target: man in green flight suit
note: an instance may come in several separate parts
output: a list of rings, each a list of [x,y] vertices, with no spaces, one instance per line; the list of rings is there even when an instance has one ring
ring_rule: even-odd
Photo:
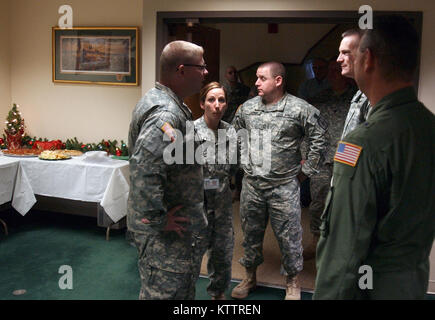
[[[355,79],[359,87],[367,96],[372,107],[367,122],[350,133],[340,142],[334,157],[333,180],[322,217],[321,235],[317,250],[317,275],[314,299],[424,299],[428,284],[429,272],[429,256],[435,236],[435,117],[417,98],[412,86],[419,53],[419,40],[416,32],[403,16],[384,16],[375,19],[373,28],[365,31],[361,40],[354,64]]]

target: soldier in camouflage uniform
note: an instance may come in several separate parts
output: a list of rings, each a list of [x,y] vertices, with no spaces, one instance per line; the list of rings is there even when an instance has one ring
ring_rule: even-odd
[[[370,108],[370,104],[366,96],[359,89],[353,97],[350,103],[350,107],[346,118],[341,137],[342,140],[350,132],[354,130],[358,125],[366,121]]]
[[[237,69],[233,66],[229,66],[227,69],[225,75],[227,82],[223,84],[227,94],[227,104],[228,106],[222,119],[224,121],[231,124],[235,115],[237,108],[247,100],[250,92],[250,88],[239,81]]]
[[[225,77],[227,82],[223,85],[226,91],[227,97],[227,108],[223,117],[222,116],[222,120],[230,124],[231,124],[234,118],[237,108],[247,100],[249,99],[251,89],[247,86],[239,82],[239,78],[237,69],[233,66],[229,66],[226,70]],[[235,185],[231,187],[234,189],[233,194],[233,201],[239,200],[242,186],[243,170],[239,169],[235,176]]]
[[[203,48],[184,41],[173,41],[165,47],[160,58],[161,77],[154,89],[149,90],[139,102],[133,112],[129,133],[130,190],[128,202],[127,225],[129,231],[133,233],[139,256],[138,263],[141,281],[140,299],[195,299],[195,284],[199,276],[207,225],[207,221],[204,210],[202,165],[196,164],[186,164],[186,159],[181,163],[170,164],[165,157],[165,152],[172,142],[186,145],[194,138],[188,127],[192,117],[191,112],[183,102],[183,98],[199,91],[207,73],[203,58]]]
[[[230,184],[230,179],[237,169],[237,137],[234,128],[224,121],[220,120],[227,107],[226,96],[223,86],[216,82],[211,82],[200,91],[200,105],[205,114],[194,122],[196,130],[202,146],[204,146],[203,155],[205,164],[203,168],[206,210],[208,222],[208,232],[207,253],[208,257],[207,268],[210,281],[207,290],[213,300],[225,300],[225,291],[229,286],[231,279],[232,262],[234,243],[233,217]],[[223,157],[219,159],[219,150],[225,150]],[[208,157],[210,151],[212,157]]]
[[[313,176],[310,181],[311,202],[309,206],[310,220],[310,229],[313,235],[312,242],[304,249],[304,258],[307,260],[314,257],[318,240],[320,233],[319,229],[321,222],[320,217],[323,211],[326,198],[330,186],[330,182],[332,175],[333,157],[336,149],[337,143],[340,139],[350,102],[356,90],[349,82],[346,78],[341,75],[341,69],[338,63],[334,60],[329,62],[328,69],[328,75],[327,77],[331,87],[320,94],[312,98],[312,103],[320,112],[323,118],[328,122],[327,139],[327,146],[325,150],[325,158],[319,169],[319,173]]]
[[[337,60],[341,67],[341,75],[354,79],[354,61],[356,52],[358,48],[362,33],[361,29],[350,29],[342,34],[342,40],[340,44],[339,51],[340,53]],[[341,138],[342,139],[350,132],[354,130],[359,124],[363,123],[367,119],[370,108],[369,102],[366,96],[359,89],[355,94],[351,101],[350,107],[346,118]]]
[[[326,126],[318,110],[304,101],[285,92],[285,67],[276,61],[262,64],[257,70],[257,86],[259,95],[243,104],[237,112],[233,124],[237,130],[245,129],[250,133],[250,152],[247,163],[243,164],[244,175],[241,197],[240,211],[244,240],[243,245],[245,252],[240,262],[246,269],[246,277],[232,292],[233,298],[244,298],[256,287],[256,269],[263,261],[262,247],[265,230],[269,217],[282,254],[282,264],[287,286],[286,299],[300,299],[300,288],[296,277],[303,267],[302,248],[302,229],[300,219],[301,210],[299,196],[300,181],[317,173],[323,154]],[[308,158],[301,167],[300,143],[305,135],[310,139]],[[269,160],[270,167],[265,169],[258,164],[261,159],[265,161]],[[270,132],[271,141],[267,142],[265,138]],[[245,155],[242,148],[241,153],[242,162]],[[263,144],[256,143],[263,138]]]

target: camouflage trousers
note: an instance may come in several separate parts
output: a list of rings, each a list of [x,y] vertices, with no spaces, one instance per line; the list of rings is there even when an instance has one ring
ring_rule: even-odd
[[[141,281],[141,287],[139,297],[142,300],[193,300],[195,297],[195,286],[199,276],[203,254],[204,254],[206,240],[205,235],[197,236],[187,233],[181,238],[174,232],[152,232],[148,234],[133,233],[136,246],[138,250],[138,265]]]
[[[234,232],[232,218],[232,206],[230,206],[231,209],[223,211],[221,210],[208,210],[208,214],[209,244],[207,252],[207,270],[210,281],[207,290],[210,296],[218,296],[226,291],[230,284],[232,268],[232,261],[234,245]],[[231,194],[229,194],[229,199],[231,203]]]
[[[310,186],[311,198],[312,200],[309,206],[310,219],[310,231],[316,235],[320,235],[320,230],[321,220],[320,218],[323,212],[325,202],[328,192],[330,188],[330,184],[332,175],[332,165],[323,165],[320,169],[319,173],[315,175],[310,178]]]
[[[241,193],[240,209],[241,223],[244,236],[243,246],[244,248],[244,255],[239,261],[244,267],[249,268],[258,266],[264,261],[263,252],[263,240],[269,217],[272,229],[278,241],[282,257],[281,259],[282,265],[281,272],[287,275],[293,276],[299,273],[303,269],[302,244],[302,235],[299,181],[295,178],[290,182],[268,189],[257,189],[254,182],[250,182],[245,176]]]

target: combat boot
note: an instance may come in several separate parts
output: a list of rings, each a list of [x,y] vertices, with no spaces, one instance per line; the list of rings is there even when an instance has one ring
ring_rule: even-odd
[[[232,291],[231,296],[236,299],[243,299],[247,297],[251,291],[255,290],[256,286],[256,267],[252,267],[254,268],[246,268],[246,276]]]
[[[298,280],[297,276],[287,276],[286,279],[286,293],[285,300],[301,300],[301,291]]]
[[[213,296],[212,295],[211,300],[226,300],[225,294],[223,293],[219,294],[215,296]]]

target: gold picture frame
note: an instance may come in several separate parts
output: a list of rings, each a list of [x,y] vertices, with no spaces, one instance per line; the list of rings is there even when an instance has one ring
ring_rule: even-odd
[[[69,83],[92,84],[137,86],[139,83],[139,27],[77,27],[69,29],[62,29],[58,27],[52,27],[52,72],[53,82],[58,83]]]

